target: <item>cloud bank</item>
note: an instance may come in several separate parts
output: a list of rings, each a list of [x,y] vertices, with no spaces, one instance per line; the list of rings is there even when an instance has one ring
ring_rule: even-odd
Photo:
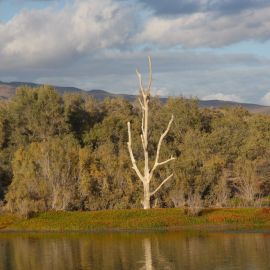
[[[269,6],[270,4],[268,0],[172,0],[168,3],[167,1],[147,0],[140,0],[140,2],[151,8],[156,15],[173,16],[181,14],[189,14],[201,12],[215,12],[221,14],[235,14],[247,10],[262,8]]]
[[[138,33],[135,39],[138,42],[156,44],[157,46],[170,47],[180,46],[189,48],[192,47],[221,47],[243,41],[256,40],[262,42],[268,40],[270,37],[270,7],[264,9],[260,9],[255,12],[247,11],[240,14],[224,15],[219,15],[210,12],[202,13],[201,12],[186,16],[173,18],[153,17],[148,20],[142,33]]]
[[[117,48],[125,47],[132,32],[132,29],[136,29],[134,10],[131,6],[117,3],[109,0],[103,0],[100,2],[93,0],[87,1],[77,1],[73,4],[67,5],[63,10],[57,11],[50,8],[39,10],[23,11],[8,22],[4,24],[0,24],[0,50],[1,66],[10,67],[12,68],[20,63],[33,65],[36,64],[46,64],[50,63],[55,65],[57,61],[64,61],[71,60],[79,56],[86,54],[90,54],[94,55],[97,51],[101,51],[108,48],[112,49]]]
[[[23,9],[8,21],[0,24],[0,80],[27,80],[36,82],[77,86],[85,89],[102,88],[116,92],[135,93],[137,84],[133,69],[143,66],[142,71],[146,72],[145,60],[148,54],[152,55],[154,64],[155,86],[158,94],[197,96],[201,98],[212,97],[225,100],[244,101],[261,101],[270,85],[270,61],[267,57],[263,58],[256,53],[236,52],[223,52],[222,48],[236,43],[250,41],[257,43],[267,43],[270,37],[270,1],[258,0],[195,0],[171,0],[169,5],[167,1],[141,0],[74,0],[65,2],[64,7],[59,9],[49,3],[47,8],[27,10]],[[57,1],[47,0],[48,3]]]
[[[270,39],[270,6],[265,7],[266,1],[245,1],[245,6],[243,1],[223,1],[207,1],[203,0],[195,1],[171,1],[170,5],[166,4],[167,8],[174,10],[174,5],[198,7],[191,14],[175,17],[165,17],[147,14],[142,20],[143,6],[137,2],[106,0],[97,1],[93,0],[75,0],[66,5],[62,10],[56,10],[52,8],[37,10],[24,10],[6,23],[0,23],[0,57],[4,66],[16,65],[21,61],[31,64],[49,62],[58,59],[73,59],[81,55],[88,54],[95,55],[104,50],[136,51],[146,47],[165,48],[170,49],[180,47],[192,48],[209,47],[220,47],[247,40],[256,40],[262,42]],[[227,13],[218,15],[210,10],[226,10],[230,5],[235,9],[245,9],[240,13]],[[144,1],[149,4],[166,12],[165,1]],[[257,9],[251,11],[248,7],[254,7],[257,3]],[[200,11],[203,7],[208,7],[207,11]]]

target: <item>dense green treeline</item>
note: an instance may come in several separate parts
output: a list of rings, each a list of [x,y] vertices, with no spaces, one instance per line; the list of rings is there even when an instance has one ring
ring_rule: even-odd
[[[0,197],[6,209],[26,215],[31,212],[53,210],[89,210],[134,208],[141,207],[142,191],[141,183],[132,169],[127,147],[128,136],[127,122],[132,121],[132,141],[134,153],[139,167],[143,166],[143,153],[140,140],[141,116],[139,104],[132,104],[122,99],[109,99],[99,102],[86,95],[76,94],[66,94],[62,97],[50,87],[45,86],[37,89],[20,88],[13,99],[9,101],[2,101],[0,105]],[[166,127],[171,115],[174,114],[174,121],[162,147],[160,159],[165,161],[171,154],[177,158],[154,174],[153,188],[157,187],[162,179],[173,170],[174,176],[152,199],[152,207],[178,207],[186,205],[198,210],[203,206],[249,206],[265,204],[270,188],[270,117],[266,115],[252,114],[241,108],[236,108],[213,110],[199,108],[196,100],[188,100],[181,98],[170,98],[165,105],[155,98],[150,101],[149,152],[150,158],[154,158],[159,137]]]

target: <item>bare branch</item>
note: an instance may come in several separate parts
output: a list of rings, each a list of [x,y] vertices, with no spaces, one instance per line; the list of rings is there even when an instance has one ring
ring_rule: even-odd
[[[175,157],[171,157],[167,160],[162,162],[158,162],[156,165],[156,167],[164,165],[169,162],[176,159]]]
[[[154,191],[150,193],[150,196],[153,196],[166,182],[174,175],[172,174],[169,176],[164,180],[163,181]]]
[[[144,124],[142,120],[141,127],[142,134],[144,137]]]
[[[133,167],[132,167],[135,171],[138,176],[142,182],[144,182],[144,178],[138,168],[134,156],[132,149],[131,142],[131,135],[130,122],[128,122],[128,144],[127,142],[129,152]]]
[[[144,137],[144,129],[145,115],[145,108],[143,104],[142,105],[140,98],[139,100],[141,104],[142,110],[142,115],[141,128],[142,134]]]
[[[148,88],[147,88],[149,92],[150,92],[152,84],[152,65],[151,58],[152,57],[148,56],[149,68],[149,79]]]
[[[144,139],[144,136],[141,134],[140,138],[141,136],[142,145],[145,152],[146,150]]]
[[[138,98],[140,105],[143,111],[145,108],[140,98]]]
[[[171,119],[168,124],[167,128],[161,136],[158,143],[156,155],[155,162],[153,167],[150,173],[152,176],[154,171],[158,166],[165,164],[170,161],[174,159],[172,156],[169,160],[160,163],[158,162],[160,153],[160,150],[163,140],[169,131],[172,123],[174,119],[174,116],[172,115]]]
[[[136,69],[136,72],[139,82],[140,89],[143,95],[144,95],[144,89],[143,85],[142,76],[140,72]]]

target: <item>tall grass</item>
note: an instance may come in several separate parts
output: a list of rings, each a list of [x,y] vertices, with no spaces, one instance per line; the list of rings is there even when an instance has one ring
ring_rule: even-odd
[[[200,228],[206,228],[210,227],[221,228],[225,226],[232,226],[241,228],[264,227],[270,227],[270,208],[258,209],[251,208],[235,209],[212,209],[204,210],[200,216],[189,216],[184,214],[184,209],[177,209],[173,209],[129,210],[113,210],[85,212],[51,212],[41,213],[27,220],[11,215],[4,214],[0,215],[0,230],[4,231],[8,230],[21,231],[80,231],[113,230],[134,230],[157,229],[163,229]]]

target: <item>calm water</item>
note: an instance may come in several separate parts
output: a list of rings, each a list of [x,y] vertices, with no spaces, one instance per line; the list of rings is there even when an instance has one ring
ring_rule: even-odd
[[[34,234],[28,235],[0,234],[0,270],[16,269],[25,270],[48,270],[91,269],[93,270],[104,269],[120,270],[125,269],[129,270],[134,269],[158,270],[157,269],[167,270],[172,269],[205,270],[222,270],[226,269],[263,270],[270,270],[270,232],[250,233],[190,233],[178,232],[160,233],[140,233],[136,234],[120,233],[92,234],[78,235],[74,234],[64,235],[43,235]]]

